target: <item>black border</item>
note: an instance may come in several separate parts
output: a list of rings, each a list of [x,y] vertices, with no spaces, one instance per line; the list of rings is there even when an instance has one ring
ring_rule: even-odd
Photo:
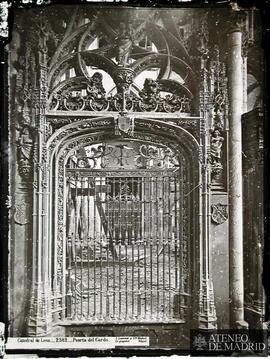
[[[266,310],[265,321],[270,323],[270,200],[270,173],[269,169],[270,157],[270,0],[237,0],[233,1],[227,0],[159,0],[128,0],[124,1],[110,0],[97,1],[85,0],[30,0],[25,5],[24,0],[8,0],[10,5],[8,22],[9,26],[9,35],[7,39],[0,36],[0,112],[0,143],[1,147],[0,180],[0,271],[0,321],[6,323],[6,336],[7,338],[8,318],[8,218],[9,213],[8,184],[8,165],[9,161],[8,148],[8,116],[9,112],[8,95],[8,52],[5,48],[6,44],[11,41],[11,30],[13,25],[14,15],[14,9],[19,8],[30,8],[47,6],[60,4],[71,5],[76,5],[85,4],[97,6],[116,7],[122,6],[139,7],[176,7],[180,8],[187,7],[212,8],[229,8],[233,5],[243,9],[247,9],[251,7],[257,7],[260,11],[263,29],[262,46],[265,55],[264,122],[264,241],[263,269],[262,280],[264,286],[266,297]],[[78,357],[82,356],[87,357],[122,356],[120,357],[141,356],[149,357],[156,356],[189,355],[191,351],[185,351],[170,349],[166,350],[160,349],[141,349],[133,350],[127,349],[103,350],[81,350],[61,349],[57,350],[50,349],[46,350],[9,350],[7,354],[23,354],[28,355],[35,354],[39,356],[52,358],[59,357]]]

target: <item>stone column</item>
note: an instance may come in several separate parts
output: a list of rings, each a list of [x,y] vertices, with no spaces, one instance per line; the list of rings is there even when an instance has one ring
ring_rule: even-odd
[[[47,40],[38,22],[36,28],[38,33],[37,56],[38,54],[37,79],[33,99],[33,106],[36,131],[33,159],[34,176],[33,177],[33,242],[32,287],[28,321],[27,336],[47,336],[52,330],[51,293],[49,273],[50,259],[47,225],[47,199],[48,193],[47,184],[47,174],[48,170],[47,165],[47,151],[45,141],[46,117],[47,81],[47,51],[46,53]]]
[[[242,68],[243,84],[243,101],[242,112],[245,113],[247,112],[247,77],[247,57],[245,53],[243,56]]]
[[[233,29],[228,35],[228,84],[229,106],[230,111],[229,116],[229,186],[229,272],[230,304],[230,324],[231,328],[242,328],[246,326],[244,319],[244,288],[243,257],[243,226],[242,181],[242,145],[241,120],[243,101],[243,95],[242,58],[241,54],[242,40],[242,34],[240,29]]]

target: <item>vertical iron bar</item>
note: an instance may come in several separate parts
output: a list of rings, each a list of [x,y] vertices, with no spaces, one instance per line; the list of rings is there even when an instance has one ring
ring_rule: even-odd
[[[141,299],[140,280],[140,250],[141,242],[140,223],[139,219],[140,213],[140,205],[139,188],[140,180],[138,176],[137,179],[137,186],[136,197],[134,194],[135,202],[136,215],[135,228],[137,247],[137,257],[138,277],[138,289],[137,308],[137,317],[139,318],[141,315]]]
[[[174,257],[175,263],[175,289],[177,289],[178,283],[178,266],[177,255],[179,255],[178,251],[179,241],[178,227],[177,208],[177,177],[174,177],[174,229],[175,235],[174,233],[175,247],[174,245],[175,251],[175,259]]]
[[[150,301],[150,310],[151,320],[153,316],[153,270],[152,266],[153,262],[152,263],[153,257],[152,259],[153,242],[152,223],[152,177],[150,177],[149,180],[149,223],[150,239],[150,243],[149,247],[150,253],[150,296],[151,294]]]
[[[193,175],[196,177],[194,174],[194,170],[189,169],[188,172],[186,167],[184,167],[183,170],[184,173],[183,176],[188,179],[182,184],[183,201],[185,204],[185,213],[182,214],[183,230],[182,228],[184,239],[185,239],[184,243],[185,249],[185,258],[184,262],[185,264],[184,268],[184,272],[185,279],[183,287],[185,293],[190,294],[190,274],[188,269],[189,267],[190,240],[191,236],[195,233],[196,223],[195,216],[193,216],[193,221],[187,221],[186,218],[190,218],[194,212],[190,209],[195,206],[194,203],[196,200],[196,191],[194,191],[187,196],[185,195],[187,186],[186,183],[193,183],[192,179]],[[184,300],[185,307],[187,307],[190,297],[185,295]],[[186,310],[183,309],[183,319],[186,314]],[[185,226],[187,222],[187,230],[184,229],[184,224]],[[185,197],[185,202],[184,200]]]
[[[110,204],[109,191],[108,187],[109,187],[108,177],[105,177],[105,208],[107,211],[107,218],[105,217],[107,221],[106,234],[106,257],[107,261],[106,268],[106,317],[108,318],[110,314],[110,307],[109,298],[110,294],[109,285],[109,240],[111,240],[109,236],[110,228]]]
[[[102,259],[103,251],[102,244],[103,246],[103,241],[102,237],[103,237],[102,231],[103,227],[103,220],[104,220],[103,216],[101,216],[103,204],[102,201],[103,198],[102,193],[102,187],[103,177],[100,176],[99,179],[100,179],[99,194],[99,202],[100,209],[99,213],[100,221],[100,238],[99,242],[100,250],[100,264],[99,262],[100,268],[100,319],[102,319],[103,313],[103,286],[102,273],[103,261]]]
[[[115,281],[115,246],[116,242],[115,223],[116,222],[115,217],[115,206],[116,202],[115,187],[115,177],[113,177],[112,191],[113,193],[113,202],[112,217],[112,221],[113,231],[112,229],[113,237],[113,250],[112,257],[113,275],[113,317],[115,320],[115,294],[116,290]]]
[[[158,181],[158,177],[156,177],[156,193],[155,197],[156,209],[156,247],[157,269],[156,267],[157,275],[157,315],[157,319],[159,319],[159,194]]]
[[[127,188],[128,184],[127,182],[127,178],[125,178],[125,189],[126,187],[125,196],[125,239],[124,244],[125,242],[125,317],[127,320],[128,316],[128,244],[129,240],[128,225],[128,193]]]
[[[167,184],[168,188],[168,211],[167,209],[168,217],[168,266],[169,276],[168,280],[169,290],[169,298],[168,305],[169,307],[168,312],[168,316],[171,317],[171,247],[172,243],[171,226],[171,197],[170,199],[171,193],[171,177],[168,176],[167,178],[168,182]]]
[[[129,210],[128,206],[129,202],[128,194],[129,196],[128,189],[128,178],[124,178],[125,183],[124,186],[125,190],[124,194],[125,202],[125,206],[123,206],[124,216],[124,222],[125,228],[124,226],[125,238],[125,243],[129,236],[129,225],[128,227],[129,221],[128,222],[129,216]]]
[[[74,307],[74,317],[77,318],[77,256],[76,251],[77,253],[78,234],[78,210],[77,206],[78,206],[77,202],[78,192],[77,188],[78,182],[78,176],[76,176],[75,183],[75,234],[74,253]]]
[[[87,181],[87,280],[88,278],[87,285],[87,294],[88,292],[87,299],[87,319],[90,319],[90,242],[91,244],[90,235],[90,230],[91,226],[90,219],[90,202],[91,204],[90,197],[91,193],[90,192],[90,179],[88,176]]]
[[[134,203],[132,200],[130,205],[131,207],[131,215],[130,215],[132,223],[131,236],[132,257],[132,277],[131,275],[132,283],[132,318],[134,318],[134,293],[135,289],[134,270],[134,228],[133,224],[134,218]],[[131,177],[131,199],[134,192],[134,184],[133,177]]]
[[[184,199],[183,196],[183,168],[181,165],[180,172],[180,179],[178,182],[178,210],[179,228],[179,232],[178,230],[179,236],[179,276],[180,274],[179,283],[179,304],[178,302],[179,310],[179,314],[181,319],[183,319],[182,316],[182,311],[181,307],[182,303],[183,281],[184,274],[183,267],[183,239],[184,241],[183,234],[183,214],[182,216]]]
[[[162,218],[163,216],[162,231],[163,235],[162,240],[162,248],[163,266],[163,307],[162,305],[163,311],[163,319],[165,316],[165,248],[166,240],[165,242],[166,234],[166,226],[165,215],[166,217],[165,208],[165,184],[164,175],[162,178]]]
[[[118,316],[120,320],[121,318],[121,305],[122,301],[121,290],[122,290],[121,285],[121,275],[122,277],[121,270],[121,250],[122,240],[122,236],[121,231],[122,233],[121,224],[122,219],[121,208],[121,207],[122,187],[121,189],[122,184],[121,177],[119,179],[119,299],[118,303],[119,303],[118,309],[119,311]]]
[[[143,194],[143,231],[144,259],[144,296],[145,300],[144,311],[144,318],[146,318],[147,314],[147,275],[146,271],[147,267],[147,259],[146,257],[147,253],[146,249],[147,243],[147,229],[146,222],[147,224],[146,207],[146,179],[147,178],[143,177],[143,190],[142,188]]]
[[[96,287],[97,280],[96,271],[96,248],[97,230],[96,219],[97,221],[96,214],[96,207],[97,203],[96,202],[97,184],[96,177],[94,177],[93,180],[94,201],[93,202],[94,216],[93,237],[94,235],[93,252],[94,267],[93,274],[93,281],[94,309],[94,319],[96,319],[97,310],[96,305],[97,305],[96,300],[96,292],[97,294]]]
[[[80,254],[81,254],[80,271],[81,282],[80,289],[81,293],[80,306],[80,311],[81,311],[80,316],[82,319],[83,315],[83,271],[83,243],[84,237],[83,239],[84,231],[84,218],[83,214],[84,210],[84,198],[83,194],[84,186],[84,180],[82,176],[81,178],[81,200],[80,219],[81,226],[80,243]]]

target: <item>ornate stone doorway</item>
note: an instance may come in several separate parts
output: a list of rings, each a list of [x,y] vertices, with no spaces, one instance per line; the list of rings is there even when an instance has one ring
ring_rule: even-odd
[[[212,327],[216,320],[212,286],[210,248],[211,170],[217,169],[217,185],[222,188],[220,156],[223,137],[216,131],[211,143],[211,133],[225,117],[223,105],[214,106],[209,110],[209,102],[225,93],[219,78],[214,82],[216,71],[207,71],[204,47],[191,59],[182,40],[171,33],[164,12],[157,13],[159,21],[152,12],[145,11],[133,21],[132,12],[127,11],[131,29],[116,22],[111,13],[72,8],[64,25],[62,37],[55,50],[43,51],[43,45],[37,44],[30,48],[39,63],[35,84],[28,91],[36,96],[22,98],[25,125],[20,126],[22,140],[18,150],[19,170],[25,182],[34,184],[27,193],[32,197],[33,216],[28,228],[31,233],[31,272],[28,279],[31,284],[31,300],[26,328],[28,336],[45,335],[66,327],[66,335],[77,335],[74,328],[81,325],[80,334],[91,336],[95,325],[119,326],[124,331],[131,323],[129,334],[137,326],[159,325],[159,339],[163,336],[163,325],[190,327]],[[41,25],[40,35],[45,47],[50,45]],[[123,33],[131,45],[124,51]],[[222,66],[217,51],[213,63]],[[45,25],[50,20],[50,13],[44,13]],[[196,30],[204,20],[199,15]],[[184,19],[187,13],[177,14]]]
[[[253,11],[241,16],[220,9],[216,14],[210,9],[181,8],[177,9],[77,6],[53,6],[29,10],[29,15],[21,9],[15,12],[11,45],[8,49],[9,76],[8,137],[10,148],[9,178],[10,182],[8,205],[10,209],[9,239],[11,272],[9,282],[10,333],[14,336],[60,336],[145,335],[152,328],[151,346],[162,347],[182,347],[181,330],[192,328],[226,328],[230,319],[231,327],[245,324],[243,320],[256,311],[262,320],[260,287],[253,286],[251,277],[246,282],[249,315],[244,313],[243,268],[252,262],[254,241],[250,241],[243,267],[243,246],[242,221],[242,154],[248,156],[249,146],[260,147],[260,142],[249,143],[246,149],[240,145],[257,122],[247,120],[241,137],[241,114],[253,106],[253,96],[263,82],[261,76],[262,62],[257,60],[260,39],[253,31],[260,22]],[[263,216],[260,203],[256,216],[245,218],[251,226]],[[164,334],[169,327],[173,334],[170,339]],[[258,221],[258,231],[254,234],[257,240],[262,227]],[[256,254],[261,255],[260,240]],[[253,181],[248,173],[247,182]],[[246,44],[253,44],[248,51]]]
[[[76,149],[66,163],[66,184],[67,188],[66,205],[67,253],[66,257],[67,273],[67,319],[72,321],[83,320],[93,321],[97,323],[156,323],[160,322],[182,323],[190,313],[190,233],[188,233],[189,212],[186,187],[187,170],[177,154],[167,146],[138,141],[118,141],[87,145]]]

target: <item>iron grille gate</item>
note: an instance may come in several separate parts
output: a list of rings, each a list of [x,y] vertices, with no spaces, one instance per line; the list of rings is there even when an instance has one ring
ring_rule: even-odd
[[[149,321],[178,321],[181,317],[180,308],[182,268],[181,264],[182,202],[183,191],[176,171],[167,171],[165,175],[157,171],[145,172],[141,177],[138,171],[119,172],[116,177],[105,171],[77,172],[68,169],[67,175],[67,316],[71,319],[83,319],[106,322]]]

